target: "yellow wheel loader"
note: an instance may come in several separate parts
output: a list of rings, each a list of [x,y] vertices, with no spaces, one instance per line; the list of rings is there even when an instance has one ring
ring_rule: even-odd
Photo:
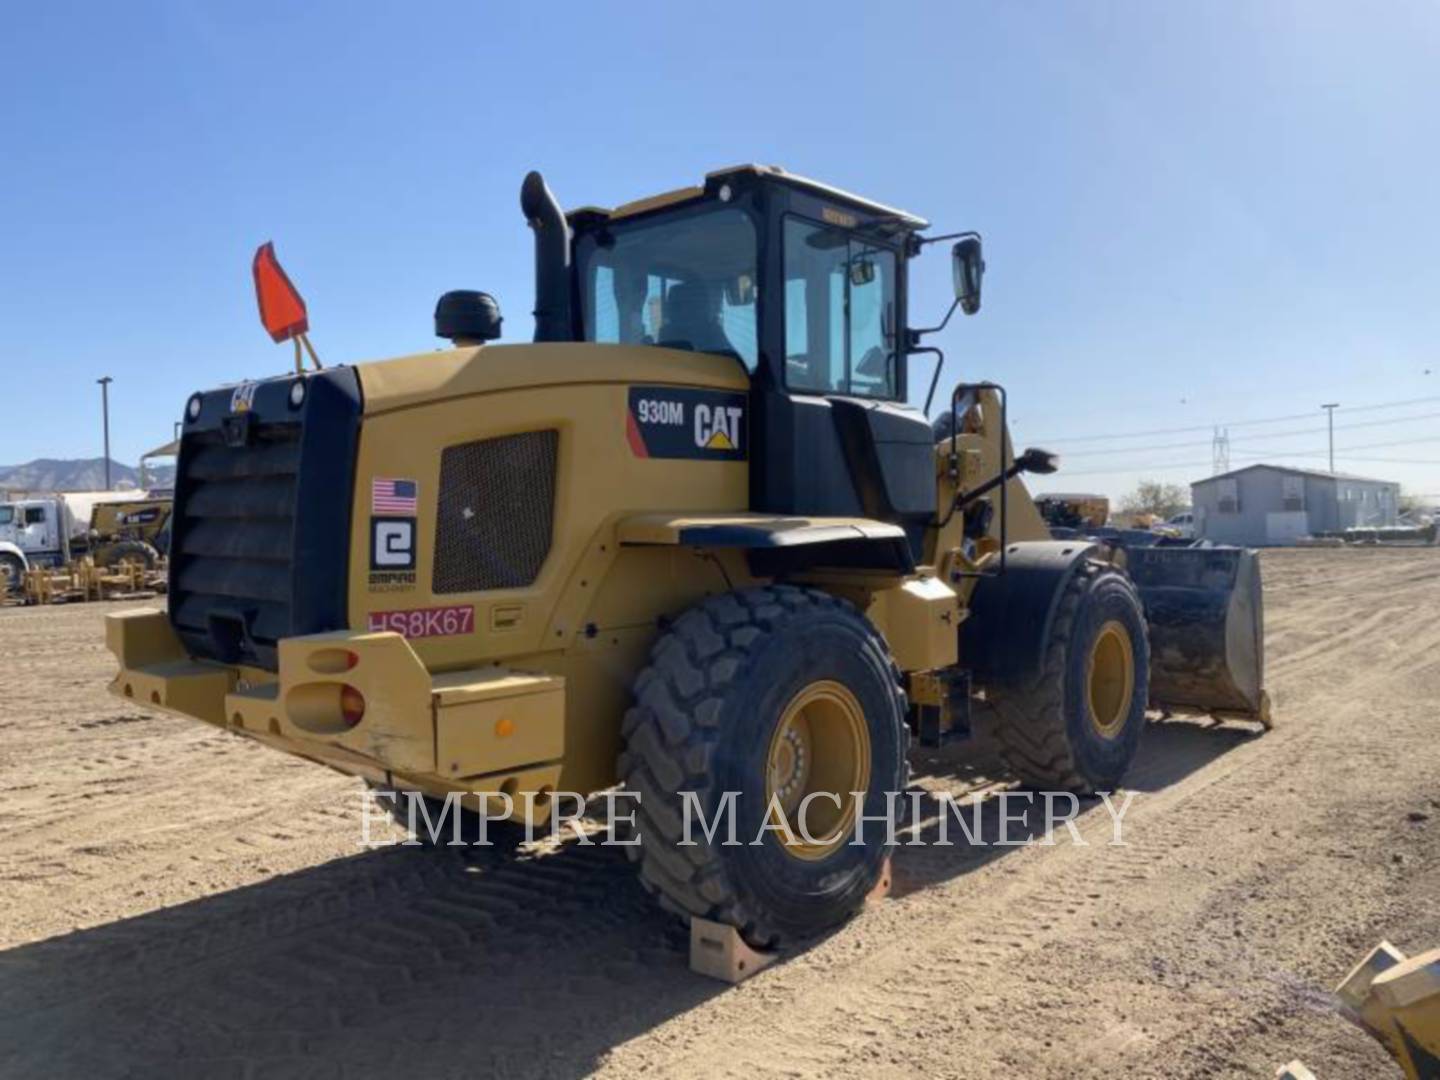
[[[1094,494],[1056,493],[1045,493],[1034,498],[1042,517],[1051,528],[1083,530],[1105,527],[1109,518],[1109,501],[1106,496]]]
[[[1125,554],[1080,541],[1054,542],[1018,476],[1056,467],[1045,451],[1010,452],[1003,389],[989,382],[955,386],[942,435],[907,401],[911,358],[925,355],[933,399],[943,361],[908,308],[909,267],[933,243],[951,239],[956,308],[978,310],[983,264],[978,235],[928,236],[922,218],[773,168],[748,166],[713,172],[701,184],[611,209],[563,212],[538,173],[525,178],[520,205],[536,237],[535,342],[499,345],[499,309],[486,293],[446,293],[435,312],[445,350],[194,393],[184,409],[172,524],[169,611],[112,615],[107,640],[122,666],[112,690],[398,790],[524,824],[547,821],[559,793],[626,789],[641,880],[673,912],[732,923],[751,944],[765,947],[831,926],[854,911],[874,886],[886,856],[884,819],[905,784],[909,740],[935,744],[966,735],[971,701],[982,696],[1000,712],[1006,756],[1027,782],[1087,793],[1121,783],[1152,707],[1261,716],[1260,591],[1252,555],[1227,549]]]
[[[75,553],[90,555],[97,567],[110,568],[130,563],[150,570],[157,566],[167,544],[172,502],[169,496],[153,496],[139,501],[96,504],[92,509],[88,533],[83,546]]]

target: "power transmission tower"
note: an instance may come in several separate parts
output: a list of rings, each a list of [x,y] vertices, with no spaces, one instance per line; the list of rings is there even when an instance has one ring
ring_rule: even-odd
[[[1330,403],[1328,404],[1322,404],[1321,408],[1327,411],[1329,435],[1329,471],[1333,474],[1335,470],[1334,456],[1333,437],[1334,426],[1333,424],[1334,410],[1339,407],[1339,403]]]
[[[1230,470],[1230,446],[1228,432],[1228,428],[1222,428],[1217,426],[1214,430],[1214,435],[1212,441],[1212,475],[1219,475]]]

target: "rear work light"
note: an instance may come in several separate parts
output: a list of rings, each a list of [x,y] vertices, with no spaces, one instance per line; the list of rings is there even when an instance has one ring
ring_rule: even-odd
[[[341,713],[346,725],[353,728],[359,724],[364,716],[366,705],[365,700],[360,691],[349,685],[342,686],[340,701]]]

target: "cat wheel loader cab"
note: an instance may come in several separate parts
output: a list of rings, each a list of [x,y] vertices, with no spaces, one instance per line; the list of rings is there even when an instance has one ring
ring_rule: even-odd
[[[710,174],[701,184],[619,207],[562,212],[538,173],[525,178],[520,206],[536,237],[535,342],[498,345],[499,309],[486,293],[447,293],[436,310],[436,329],[454,348],[195,393],[185,405],[171,528],[169,610],[112,615],[107,640],[120,662],[115,693],[215,725],[392,788],[519,822],[545,822],[562,792],[590,793],[620,782],[635,799],[633,855],[643,881],[671,911],[731,923],[755,946],[788,940],[832,925],[855,910],[882,873],[889,794],[904,789],[909,740],[935,744],[966,734],[971,696],[984,692],[1005,718],[1007,757],[1030,781],[1088,792],[1121,779],[1165,679],[1151,673],[1183,667],[1186,708],[1259,709],[1258,578],[1190,573],[1157,623],[1119,556],[1096,544],[1052,541],[1018,476],[1056,467],[1042,450],[1013,455],[1006,442],[1003,390],[989,382],[955,388],[942,438],[906,399],[911,359],[935,354],[908,308],[908,273],[931,241],[951,240],[957,307],[978,310],[983,263],[975,234],[928,238],[921,218],[772,168],[742,166]],[[1225,594],[1179,652],[1169,647],[1188,594]],[[1251,623],[1229,616],[1236,587],[1249,589]]]

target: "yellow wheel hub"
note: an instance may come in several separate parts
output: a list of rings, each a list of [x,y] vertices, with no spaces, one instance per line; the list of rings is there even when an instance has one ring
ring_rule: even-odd
[[[1102,738],[1111,739],[1118,737],[1124,728],[1131,709],[1135,683],[1135,665],[1133,647],[1129,633],[1124,624],[1111,619],[1102,625],[1091,647],[1086,666],[1086,697],[1089,720],[1094,731]]]
[[[849,841],[855,818],[855,801],[851,793],[868,789],[871,766],[871,747],[863,710],[854,694],[842,684],[828,680],[812,683],[795,696],[784,710],[772,736],[767,760],[766,803],[778,805],[796,842],[784,841],[787,852],[798,859],[817,859],[825,857]],[[804,812],[804,830],[801,821],[801,804],[813,794]],[[816,842],[810,843],[803,838],[805,830]],[[784,831],[775,834],[784,840]]]

